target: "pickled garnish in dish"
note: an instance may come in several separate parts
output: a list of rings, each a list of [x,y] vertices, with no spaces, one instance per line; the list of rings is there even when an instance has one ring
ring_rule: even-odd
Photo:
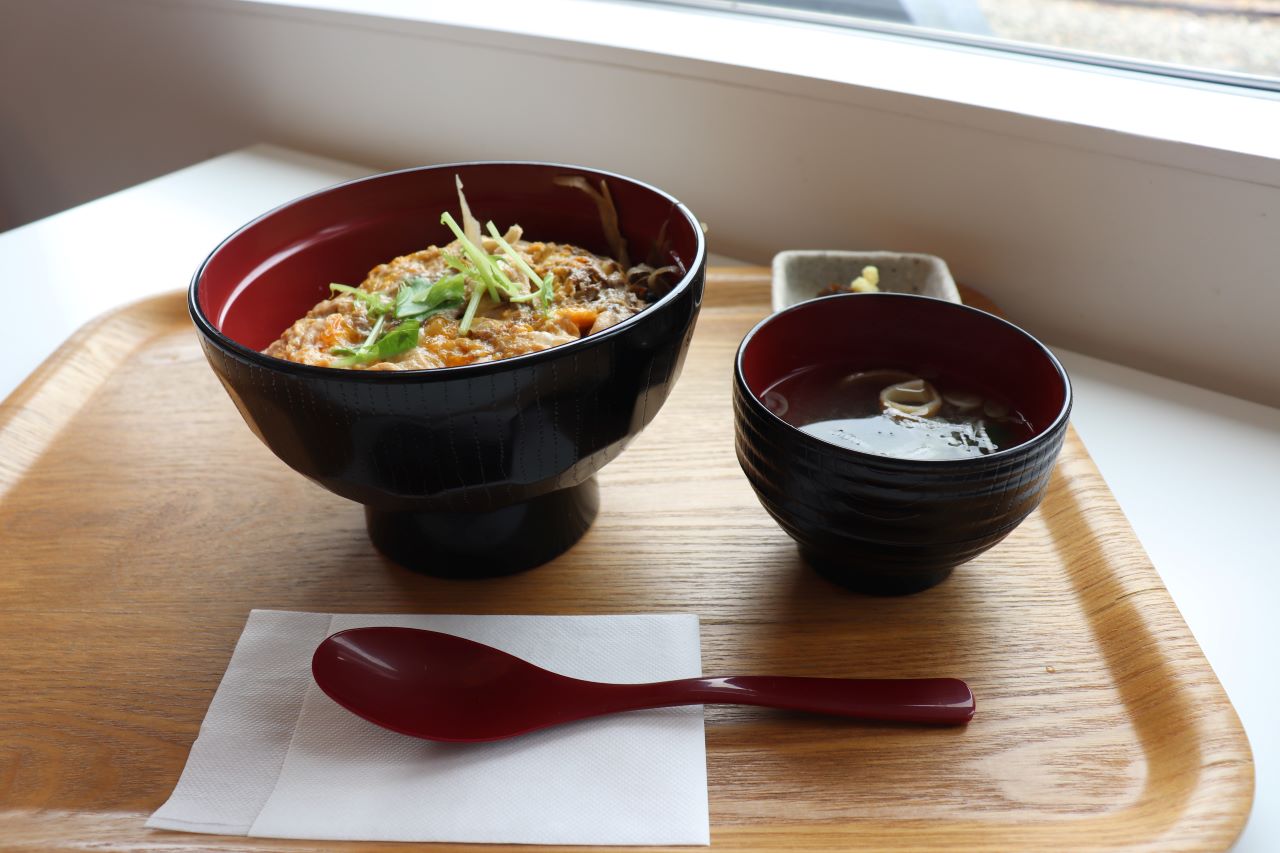
[[[482,226],[472,215],[458,181],[461,225],[447,212],[440,217],[456,238],[444,247],[432,246],[376,266],[359,286],[331,284],[331,296],[315,306],[263,351],[268,355],[315,366],[371,370],[412,370],[459,366],[512,357],[570,343],[620,323],[644,309],[682,270],[675,267],[628,266],[607,187],[598,194],[611,248],[624,254],[621,259],[603,256],[569,244],[526,240],[518,224],[501,233],[491,221]]]
[[[823,296],[849,292],[858,293],[869,293],[880,292],[879,284],[880,276],[878,268],[869,264],[863,268],[860,274],[848,283],[832,283],[818,292],[817,296]]]
[[[926,460],[958,459],[983,456],[1023,443],[1034,435],[1034,427],[1006,401],[982,392],[971,383],[942,379],[927,380],[913,373],[890,369],[858,370],[837,364],[804,368],[785,377],[762,393],[761,400],[773,413],[807,433],[835,445],[869,453],[898,458]]]

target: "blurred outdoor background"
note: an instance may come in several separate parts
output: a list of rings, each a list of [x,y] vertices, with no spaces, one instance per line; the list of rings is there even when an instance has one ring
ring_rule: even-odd
[[[1073,59],[1090,58],[1066,54],[1081,52],[1105,57],[1104,64],[1133,67],[1135,62],[1157,64],[1147,70],[1280,90],[1280,0],[653,0],[714,9],[810,20],[828,24],[882,28],[898,33],[903,25],[925,27],[948,40],[994,46]],[[1256,79],[1222,80],[1222,75],[1251,75]],[[1211,73],[1198,75],[1187,69],[1203,69]]]
[[[977,0],[992,35],[996,37],[1160,62],[1280,78],[1280,0],[1036,0]]]

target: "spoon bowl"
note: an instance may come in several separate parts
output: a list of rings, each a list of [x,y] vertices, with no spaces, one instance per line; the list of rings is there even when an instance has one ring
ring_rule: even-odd
[[[437,741],[476,742],[499,740],[566,722],[623,711],[696,704],[742,704],[865,719],[931,724],[963,724],[974,715],[974,697],[965,682],[950,678],[910,679],[851,679],[763,676],[710,677],[640,684],[611,684],[578,679],[551,672],[493,647],[444,633],[400,627],[373,627],[345,630],[328,637],[317,647],[312,660],[312,673],[320,689],[345,709],[379,726],[406,735]]]

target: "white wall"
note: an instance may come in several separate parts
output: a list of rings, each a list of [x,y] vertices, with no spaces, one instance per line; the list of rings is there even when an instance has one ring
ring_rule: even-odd
[[[213,0],[0,0],[0,224],[11,226],[232,148],[263,140],[377,167],[482,158],[549,159],[607,168],[653,182],[676,194],[710,225],[713,251],[764,263],[783,247],[891,248],[931,252],[946,257],[959,278],[985,290],[1025,327],[1056,345],[1280,406],[1280,165],[1255,158],[1240,170],[1162,143],[1143,159],[1141,141],[961,107],[710,64],[441,26]]]

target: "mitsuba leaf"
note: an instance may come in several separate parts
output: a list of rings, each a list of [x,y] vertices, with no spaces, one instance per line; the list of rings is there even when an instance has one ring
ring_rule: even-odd
[[[441,279],[431,286],[424,303],[430,308],[434,308],[450,303],[461,303],[465,298],[466,293],[465,284],[465,276],[457,275]]]
[[[396,296],[395,315],[399,318],[417,317],[421,321],[433,315],[462,305],[466,298],[465,276],[459,274],[443,278],[433,283],[419,277],[408,278],[402,282]]]
[[[390,300],[380,294],[367,291],[362,289],[332,282],[329,286],[332,293],[333,291],[351,294],[355,300],[364,304],[367,313],[371,316],[377,316],[389,312],[393,306]]]
[[[366,341],[355,348],[339,347],[330,350],[331,354],[340,357],[331,361],[331,366],[340,367],[386,361],[417,346],[420,326],[420,321],[416,319],[405,320],[393,330],[379,337],[382,318],[375,326]]]

